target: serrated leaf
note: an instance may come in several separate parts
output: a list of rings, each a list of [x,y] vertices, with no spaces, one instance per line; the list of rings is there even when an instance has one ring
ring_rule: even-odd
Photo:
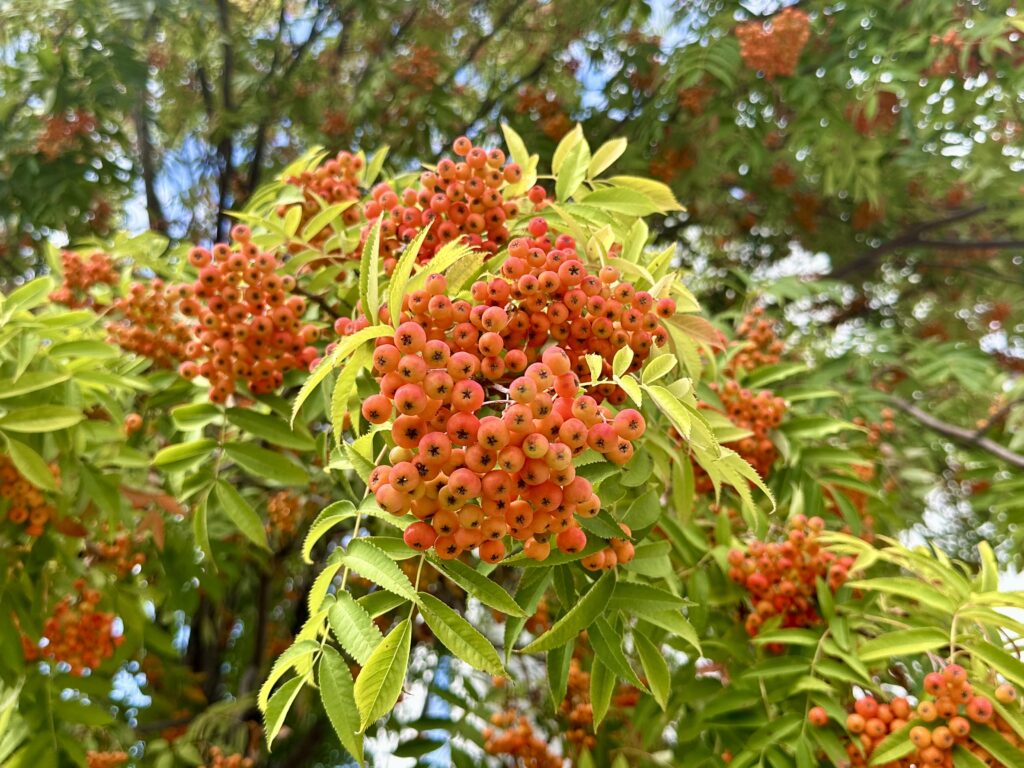
[[[286,235],[290,238],[294,236],[301,221],[302,213],[302,205],[293,205],[287,211],[284,218],[283,229]]]
[[[524,168],[529,161],[529,153],[521,137],[509,125],[502,123],[501,128],[505,141],[507,147],[514,162]]]
[[[304,429],[296,430],[284,420],[274,415],[260,413],[247,408],[229,408],[226,413],[229,422],[251,435],[258,437],[278,447],[304,451],[312,450],[315,446],[314,440]]]
[[[311,218],[303,229],[301,237],[303,241],[308,243],[319,234],[326,227],[337,218],[346,210],[358,202],[353,200],[349,200],[328,206],[316,214]]]
[[[384,163],[389,153],[390,149],[389,145],[382,145],[374,154],[371,160],[365,166],[365,170],[363,176],[363,186],[368,187],[372,186],[383,168]]]
[[[556,198],[559,202],[564,202],[574,195],[580,187],[586,177],[587,166],[590,160],[589,149],[585,141],[581,138],[578,142],[573,145],[566,154],[560,168],[556,173],[556,180],[555,184]]]
[[[894,762],[916,750],[916,748],[909,738],[909,731],[913,725],[909,723],[896,731],[891,733],[877,745],[871,755],[870,766],[879,766]]]
[[[425,226],[421,231],[406,247],[398,260],[390,278],[388,300],[389,316],[392,324],[397,324],[400,316],[403,296],[406,295],[411,272],[423,243],[425,239],[433,230]]]
[[[16,379],[5,379],[0,382],[0,399],[6,399],[41,390],[60,384],[71,378],[70,373],[51,371],[33,371],[24,374]]]
[[[214,490],[221,508],[232,522],[248,539],[262,548],[269,550],[264,524],[256,512],[234,487],[223,480],[218,480]]]
[[[492,644],[464,618],[447,605],[429,593],[419,592],[420,612],[430,629],[441,642],[460,659],[475,668],[493,675],[504,676],[506,672],[496,651]]]
[[[205,493],[192,510],[192,532],[195,543],[203,553],[206,560],[210,562],[212,568],[216,571],[216,564],[210,544],[208,532],[208,497]]]
[[[577,123],[572,130],[566,133],[561,139],[556,147],[552,157],[551,168],[554,175],[559,174],[564,160],[568,153],[575,145],[583,140],[583,135],[582,126]]]
[[[522,653],[535,653],[548,650],[563,645],[593,623],[595,619],[603,613],[613,593],[616,578],[614,570],[602,575],[568,612],[557,620],[549,630],[522,649]]]
[[[428,558],[432,565],[442,574],[484,604],[509,616],[523,617],[528,616],[515,600],[500,586],[479,572],[459,560],[442,560],[431,553]]]
[[[953,749],[954,765],[958,768],[988,768],[989,764],[976,756],[961,744],[956,744]]]
[[[349,416],[353,432],[357,434],[356,427],[359,411],[358,403],[350,412],[349,406],[353,398],[357,393],[357,381],[359,373],[370,365],[372,358],[372,353],[368,345],[364,345],[357,348],[348,361],[342,368],[341,372],[337,377],[332,395],[330,420],[335,441],[340,445],[342,441],[341,437],[344,430],[346,414]]]
[[[647,196],[657,206],[661,213],[685,210],[675,197],[670,188],[665,184],[651,179],[631,176],[615,176],[606,180],[610,183],[617,186],[630,188],[640,192]]]
[[[45,276],[32,280],[16,289],[6,296],[2,304],[3,312],[2,318],[5,322],[17,312],[34,308],[43,302],[53,289],[54,283],[53,278]]]
[[[617,675],[645,693],[649,692],[647,688],[635,673],[621,647],[622,639],[608,621],[602,617],[598,617],[588,629],[588,637],[595,655]]]
[[[382,640],[383,636],[367,611],[345,591],[339,591],[335,596],[335,601],[328,610],[328,620],[334,635],[343,648],[361,665],[366,664],[373,651]]]
[[[607,713],[616,684],[616,677],[609,668],[599,660],[594,659],[591,670],[591,684],[590,689],[594,728],[597,729]]]
[[[302,640],[288,647],[275,660],[267,677],[262,684],[257,695],[257,704],[261,712],[266,712],[274,685],[290,670],[294,668],[302,661],[306,660],[319,650],[319,643],[313,640]]]
[[[377,547],[360,539],[356,539],[350,542],[347,549],[341,558],[341,562],[352,570],[383,588],[414,603],[418,600],[417,594],[408,578],[393,560]]]
[[[48,433],[68,428],[80,423],[85,417],[78,409],[56,405],[47,405],[43,406],[32,406],[10,411],[0,419],[0,430],[22,433]]]
[[[625,151],[628,145],[628,141],[624,138],[620,137],[607,141],[598,148],[594,153],[587,170],[587,176],[592,179],[598,176],[615,162]]]
[[[221,414],[221,408],[211,403],[195,403],[176,407],[170,410],[169,414],[176,427],[181,430],[199,429],[217,419]]]
[[[290,422],[293,424],[303,404],[317,386],[334,370],[352,355],[362,344],[382,336],[393,334],[393,328],[385,325],[378,325],[365,328],[343,339],[333,351],[323,359],[311,373],[301,388],[293,404]]]
[[[637,407],[642,406],[642,390],[640,385],[632,376],[615,377],[616,383],[622,388]]]
[[[981,746],[1007,768],[1018,768],[1021,764],[1021,754],[1018,748],[1013,746],[998,732],[984,725],[973,724],[971,730],[971,739]]]
[[[432,274],[441,274],[468,255],[474,251],[460,239],[450,241],[439,248],[429,262],[418,270],[410,279],[407,288],[409,292],[421,289],[425,284],[427,277]]]
[[[365,732],[366,728],[392,710],[400,695],[407,671],[411,642],[411,621],[405,618],[388,634],[373,652],[357,678],[354,687],[354,697],[360,720],[359,732]]]
[[[216,441],[210,438],[203,438],[198,440],[167,446],[156,453],[152,461],[152,466],[169,471],[174,471],[182,467],[182,465],[188,466],[207,457],[217,445]]]
[[[966,646],[973,655],[983,660],[992,668],[999,673],[1018,688],[1024,688],[1024,663],[1014,656],[993,644],[983,640],[979,639],[967,642]]]
[[[304,540],[301,554],[303,561],[308,565],[312,565],[311,552],[316,543],[337,524],[347,519],[355,517],[356,513],[354,505],[349,500],[341,500],[330,505],[322,510],[312,524]]]
[[[383,216],[379,216],[374,223],[365,241],[360,262],[359,283],[359,296],[363,313],[371,323],[377,321],[380,304],[379,282],[380,276],[380,241]]]
[[[653,490],[648,490],[630,504],[622,520],[626,525],[635,530],[642,529],[654,524],[661,515],[662,509],[657,493]]]
[[[633,360],[634,353],[631,347],[624,346],[615,352],[612,363],[612,371],[614,376],[621,377],[625,374]]]
[[[264,713],[264,728],[268,751],[272,751],[272,743],[280,731],[288,713],[294,701],[305,682],[305,678],[296,677],[283,684],[271,698]]]
[[[303,485],[309,482],[309,477],[305,471],[282,454],[247,443],[228,442],[224,446],[225,455],[255,477],[265,479],[288,485]]]
[[[664,656],[654,643],[641,633],[637,632],[633,636],[634,644],[652,695],[658,703],[662,710],[666,709],[669,694],[671,687],[671,674]]]
[[[328,646],[323,649],[318,668],[318,676],[321,701],[330,722],[342,745],[356,760],[360,766],[364,765],[363,746],[363,736],[359,731],[359,723],[354,694],[354,685],[347,662],[332,648]]]
[[[641,192],[630,189],[618,187],[604,187],[588,194],[579,201],[583,204],[594,207],[603,211],[641,217],[658,212],[659,208],[651,199]]]
[[[661,610],[653,609],[643,602],[638,602],[630,607],[630,612],[647,622],[666,630],[685,641],[700,653],[701,649],[699,636],[691,623],[679,610]]]
[[[950,615],[955,612],[958,606],[955,601],[922,580],[903,577],[890,577],[854,581],[849,583],[850,588],[901,596],[935,609],[946,615]]]
[[[57,491],[57,486],[54,476],[44,459],[31,447],[12,438],[7,438],[7,452],[16,469],[27,480],[39,489],[50,491]]]
[[[665,414],[676,429],[683,437],[688,439],[691,433],[691,418],[689,413],[680,401],[667,389],[659,385],[650,385],[643,388],[654,401],[660,410]]]
[[[921,654],[936,650],[949,644],[949,635],[936,628],[926,627],[890,632],[863,643],[858,650],[857,656],[866,663],[881,661],[894,656]]]
[[[649,360],[642,372],[641,380],[643,384],[651,384],[669,373],[676,364],[676,358],[670,354],[662,354]]]

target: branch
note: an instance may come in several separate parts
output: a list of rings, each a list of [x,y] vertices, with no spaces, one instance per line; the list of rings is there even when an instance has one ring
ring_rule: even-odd
[[[480,51],[499,33],[506,27],[520,6],[517,2],[511,2],[503,15],[497,20],[489,33],[482,35],[466,53],[463,58],[461,65],[453,67],[446,78],[438,87],[443,91],[449,87],[457,75],[464,67],[472,65]]]
[[[336,312],[323,297],[309,292],[297,286],[293,290],[294,293],[298,293],[319,306],[327,315],[335,320],[343,316]]]
[[[974,217],[986,211],[988,206],[982,205],[957,211],[945,216],[919,224],[901,235],[881,245],[866,252],[853,260],[833,271],[830,276],[834,279],[842,279],[865,269],[873,268],[882,257],[891,252],[899,250],[905,247],[913,247],[929,241],[922,241],[921,236],[926,232]]]
[[[215,241],[223,241],[227,239],[230,222],[227,213],[227,204],[230,193],[230,184],[234,173],[233,158],[233,141],[226,118],[233,112],[232,82],[234,65],[233,49],[230,38],[230,11],[228,0],[217,0],[222,43],[221,97],[225,119],[219,127],[223,134],[217,146],[217,151],[220,161],[220,172],[218,182],[217,216],[215,231]]]
[[[509,94],[513,95],[524,85],[536,79],[541,73],[550,61],[547,50],[543,50],[535,66],[508,86],[503,88],[483,102],[481,104],[473,118],[465,125],[458,135],[467,135],[473,125],[486,116],[489,111],[495,107],[501,98]]]
[[[259,181],[266,140],[266,132],[269,127],[269,118],[265,117],[260,122],[257,128],[252,159],[250,165],[246,189],[248,194],[252,193]],[[273,78],[281,58],[281,49],[280,44],[282,40],[286,23],[286,13],[287,5],[286,0],[281,0],[278,22],[278,26],[273,54],[268,72],[264,80],[264,85]]]
[[[153,148],[144,96],[139,103],[134,115],[145,194],[148,219],[150,229],[166,234],[168,223],[155,187],[156,171],[153,155]]]
[[[393,35],[386,49],[392,51],[397,47],[398,43],[408,29],[415,21],[421,10],[420,5],[414,5],[412,10],[400,23]],[[383,61],[384,57],[377,58],[368,55],[365,65],[360,73],[352,90],[352,94],[361,94],[367,81],[374,69],[374,65],[379,61]]]
[[[1024,397],[1012,400],[1008,402],[986,420],[974,433],[975,437],[982,437],[996,425],[1004,419],[1015,406],[1024,403]]]
[[[915,244],[924,247],[931,247],[952,250],[960,250],[1018,248],[1024,248],[1024,240],[932,240],[918,239]]]
[[[926,413],[910,403],[899,398],[894,397],[889,400],[895,406],[909,415],[921,424],[961,445],[977,447],[993,455],[1010,465],[1024,470],[1024,455],[1018,454],[976,432],[940,420]]]
[[[274,83],[274,77],[281,62],[281,49],[279,44],[275,46],[273,57],[269,69],[258,90],[258,94],[264,94],[268,103],[272,105],[276,102],[282,89],[288,82],[306,53],[326,28],[326,15],[318,15],[313,21],[307,38],[292,50],[289,61],[279,79]],[[269,114],[260,121],[257,129],[253,155],[250,165],[246,190],[247,194],[251,194],[258,185],[262,171],[263,156],[266,148],[266,135],[272,121]],[[277,44],[281,41],[285,24],[285,14],[287,3],[282,0],[277,37]]]

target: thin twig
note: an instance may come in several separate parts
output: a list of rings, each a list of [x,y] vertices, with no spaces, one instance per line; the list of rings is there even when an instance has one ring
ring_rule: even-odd
[[[1017,468],[1024,469],[1024,455],[1013,452],[1004,446],[975,432],[943,421],[925,412],[901,398],[891,397],[890,402],[926,427],[962,445],[980,448],[1007,463]]]

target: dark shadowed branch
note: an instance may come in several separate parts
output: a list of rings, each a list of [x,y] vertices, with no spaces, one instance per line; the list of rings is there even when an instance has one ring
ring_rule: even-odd
[[[961,445],[980,448],[1003,461],[1020,469],[1024,469],[1024,455],[1013,452],[1004,446],[984,436],[978,431],[966,429],[943,421],[929,414],[908,402],[896,397],[890,399],[895,406],[929,429],[948,438]]]

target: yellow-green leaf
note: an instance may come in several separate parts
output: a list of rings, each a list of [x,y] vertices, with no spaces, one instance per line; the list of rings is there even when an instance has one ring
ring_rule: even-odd
[[[506,675],[505,671],[496,650],[490,642],[464,618],[447,605],[429,593],[419,592],[420,611],[424,619],[437,638],[456,656],[474,668],[496,675]]]
[[[350,670],[347,663],[338,652],[329,646],[324,648],[318,667],[318,674],[321,702],[334,730],[345,749],[354,757],[360,766],[364,765],[363,741],[354,694],[354,686]]]
[[[368,726],[380,719],[393,708],[401,692],[407,669],[411,643],[411,622],[406,618],[394,628],[375,649],[355,681],[354,697],[360,720],[359,731],[364,732]]]

